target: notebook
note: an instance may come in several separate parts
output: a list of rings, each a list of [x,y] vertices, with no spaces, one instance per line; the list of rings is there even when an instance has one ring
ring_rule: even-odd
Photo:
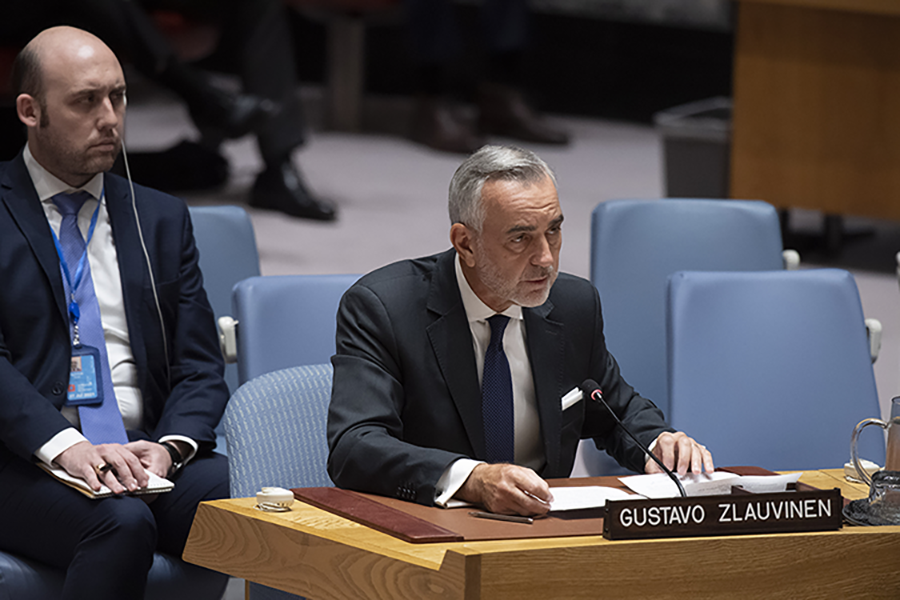
[[[94,491],[83,478],[72,476],[60,467],[50,467],[43,463],[37,464],[56,479],[92,499],[101,499],[116,495],[106,486],[102,484],[99,491]],[[157,476],[150,471],[146,471],[150,478],[147,486],[132,492],[124,492],[124,495],[139,495],[165,493],[174,489],[174,483],[167,479]]]

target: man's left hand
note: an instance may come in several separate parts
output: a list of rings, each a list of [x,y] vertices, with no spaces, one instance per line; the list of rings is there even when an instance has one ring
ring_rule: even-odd
[[[171,456],[166,448],[158,443],[142,440],[131,442],[124,446],[137,456],[144,468],[160,477],[166,477],[172,465],[172,461]]]
[[[706,448],[682,432],[673,433],[665,432],[658,436],[653,452],[669,469],[675,471],[680,475],[685,475],[689,470],[694,473],[712,473],[714,469],[712,455]],[[645,473],[660,473],[664,471],[649,456],[645,465]]]

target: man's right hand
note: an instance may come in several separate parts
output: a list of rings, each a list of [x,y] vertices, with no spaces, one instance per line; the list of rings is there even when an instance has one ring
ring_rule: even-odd
[[[126,491],[134,491],[148,484],[149,478],[137,456],[122,445],[116,444],[93,445],[86,440],[72,445],[53,460],[70,475],[84,479],[94,491],[99,491],[102,483],[108,487],[114,494],[120,494]],[[95,468],[108,463],[113,468],[98,476]]]
[[[489,511],[500,514],[514,514],[526,516],[543,515],[549,511],[549,504],[552,498],[548,484],[531,469],[511,464],[489,464],[483,463],[475,467],[464,484],[455,494],[456,498],[484,506]]]

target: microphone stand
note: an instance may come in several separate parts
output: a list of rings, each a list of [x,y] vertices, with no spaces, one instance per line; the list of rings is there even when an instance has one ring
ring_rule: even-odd
[[[603,405],[618,424],[629,437],[648,455],[649,455],[677,486],[681,497],[687,497],[686,492],[681,482],[673,472],[663,464],[661,460],[633,435],[631,431],[626,427],[604,399],[601,389],[591,381],[583,384],[582,388],[583,392],[588,392],[590,399]]]

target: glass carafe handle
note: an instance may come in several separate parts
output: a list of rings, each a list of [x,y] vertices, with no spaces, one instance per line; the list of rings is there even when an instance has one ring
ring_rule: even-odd
[[[854,428],[851,440],[851,460],[859,476],[867,485],[871,486],[872,481],[869,475],[860,463],[858,455],[857,444],[859,435],[866,426],[875,424],[879,426],[884,430],[888,429],[890,423],[874,418],[867,418],[862,421]]]

